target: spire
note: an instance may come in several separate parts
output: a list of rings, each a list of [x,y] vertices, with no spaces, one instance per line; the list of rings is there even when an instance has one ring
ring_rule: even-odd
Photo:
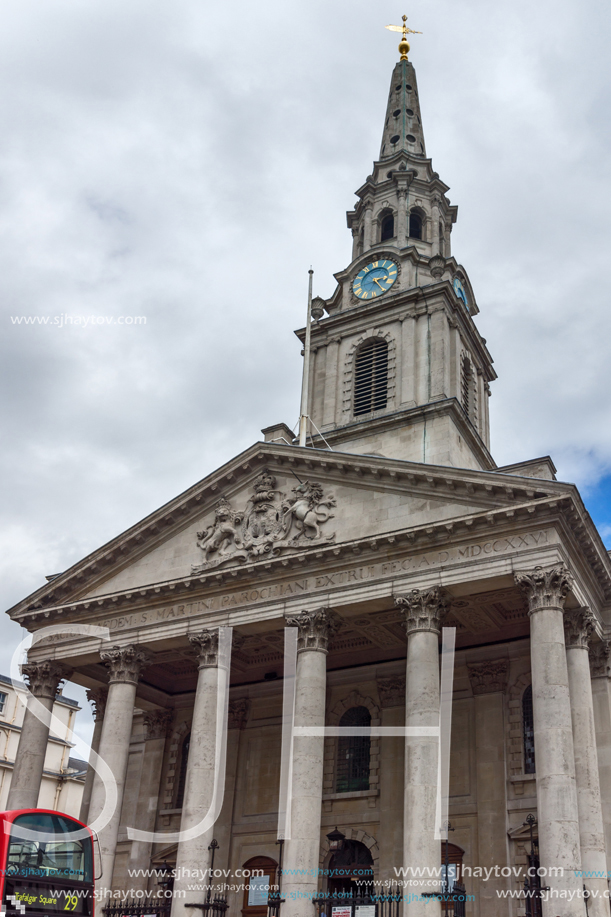
[[[415,69],[409,60],[403,59],[396,64],[392,75],[379,160],[385,160],[402,151],[421,157],[426,157],[426,152],[422,127]]]

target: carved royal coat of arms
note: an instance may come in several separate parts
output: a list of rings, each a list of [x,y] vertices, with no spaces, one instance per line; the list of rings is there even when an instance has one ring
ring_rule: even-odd
[[[276,489],[276,477],[264,470],[253,482],[253,494],[242,511],[234,510],[227,499],[222,498],[216,506],[214,522],[204,530],[197,533],[197,544],[203,554],[203,563],[192,566],[192,573],[197,574],[229,562],[244,562],[262,557],[272,557],[286,550],[298,550],[331,542],[335,539],[335,533],[324,534],[321,530],[333,516],[331,509],[337,505],[333,495],[325,497],[322,486],[317,483],[305,482],[292,489],[292,496],[287,498],[285,494]]]

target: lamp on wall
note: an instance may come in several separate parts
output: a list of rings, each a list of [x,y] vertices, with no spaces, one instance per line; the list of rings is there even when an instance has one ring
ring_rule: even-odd
[[[329,851],[336,853],[342,849],[345,836],[336,826],[334,830],[327,835],[327,839],[329,840]]]

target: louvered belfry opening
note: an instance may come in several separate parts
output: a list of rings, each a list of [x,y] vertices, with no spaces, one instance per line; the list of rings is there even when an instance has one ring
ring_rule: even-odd
[[[375,338],[364,344],[358,352],[355,361],[354,412],[356,416],[385,408],[387,404],[388,378],[388,344],[383,339]]]

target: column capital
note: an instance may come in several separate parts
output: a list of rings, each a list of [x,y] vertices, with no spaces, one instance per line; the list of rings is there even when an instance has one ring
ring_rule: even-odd
[[[114,646],[100,651],[100,657],[109,670],[109,684],[122,683],[137,684],[141,671],[149,662],[149,656],[142,648],[134,644],[123,646]]]
[[[303,611],[297,615],[286,618],[286,625],[298,627],[298,653],[306,651],[315,651],[327,653],[329,640],[337,631],[342,623],[340,617],[330,608],[323,607],[315,611]]]
[[[509,666],[509,659],[498,659],[479,663],[467,663],[467,667],[472,690],[475,696],[498,692],[503,693],[506,689]]]
[[[155,711],[148,711],[144,713],[143,718],[145,729],[145,741],[163,738],[167,736],[168,729],[172,719],[172,712],[165,710],[159,710]]]
[[[532,571],[514,572],[514,581],[521,590],[529,604],[529,615],[546,608],[556,608],[563,609],[566,597],[573,584],[573,578],[565,565],[561,563],[547,569],[536,565]]]
[[[106,704],[108,696],[108,688],[104,687],[98,687],[100,688],[88,689],[86,692],[87,699],[93,705],[93,714],[95,722],[104,720]]]
[[[565,642],[567,648],[572,647],[579,647],[587,650],[590,639],[595,629],[595,617],[588,607],[585,607],[576,609],[564,611],[564,620]]]
[[[404,625],[408,636],[413,633],[420,631],[429,631],[439,634],[441,622],[448,611],[448,603],[443,592],[438,586],[425,590],[414,589],[408,593],[395,595],[393,597],[395,604],[402,612]]]
[[[589,657],[591,677],[609,677],[611,642],[609,639],[596,642],[591,643],[589,647]]]
[[[60,682],[70,678],[73,670],[61,663],[51,660],[34,663],[27,663],[21,666],[21,673],[26,678],[30,692],[36,697],[55,698]]]
[[[218,665],[218,654],[219,632],[218,628],[213,629],[204,629],[196,633],[189,634],[189,641],[194,649],[198,664],[198,668],[215,667]]]
[[[228,714],[228,728],[243,730],[248,719],[250,703],[248,698],[244,697],[235,699],[229,701]]]

